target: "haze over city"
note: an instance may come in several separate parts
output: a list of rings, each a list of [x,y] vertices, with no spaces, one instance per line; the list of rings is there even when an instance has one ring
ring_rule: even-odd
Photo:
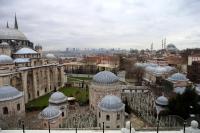
[[[134,48],[143,49],[150,48],[150,45],[153,41],[155,49],[161,49],[161,42],[163,38],[167,38],[167,43],[172,43],[176,45],[178,49],[184,49],[188,47],[192,48],[199,47],[200,35],[200,14],[199,9],[200,5],[200,1],[194,0],[186,1],[188,0],[155,0],[151,1],[139,0],[74,0],[41,0],[43,1],[35,0],[30,0],[26,1],[20,0],[0,0],[0,28],[5,27],[7,20],[10,27],[13,27],[13,18],[15,13],[17,14],[19,29],[31,40],[36,43],[43,45],[45,50],[63,50],[67,47],[72,48],[120,48],[125,49]]]

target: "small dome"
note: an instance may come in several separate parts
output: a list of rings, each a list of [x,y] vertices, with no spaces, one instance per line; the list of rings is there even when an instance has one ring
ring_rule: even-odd
[[[57,91],[58,92],[53,93],[49,99],[49,103],[56,103],[54,104],[62,103],[67,101],[67,97],[61,92]]]
[[[155,67],[151,66],[147,66],[145,69],[145,71],[153,73],[155,71]]]
[[[12,28],[3,28],[1,29],[0,30],[0,40],[4,40],[2,39],[9,40],[27,40],[26,36],[21,32],[19,30]]]
[[[0,64],[12,64],[13,62],[13,60],[10,56],[6,55],[0,55]]]
[[[164,67],[158,66],[159,67],[155,67],[154,72],[154,73],[159,75],[162,74],[166,73],[167,71],[168,70]]]
[[[191,127],[195,129],[199,128],[198,127],[198,122],[196,120],[192,120],[191,123]]]
[[[46,58],[49,59],[56,59],[55,55],[54,54],[50,54],[50,53],[46,55]]]
[[[108,95],[106,96],[102,99],[98,105],[98,106],[101,110],[108,111],[122,111],[120,110],[124,109],[125,105],[124,105],[119,97],[112,95]]]
[[[22,96],[22,92],[18,91],[17,89],[9,85],[5,85],[7,86],[1,86],[0,89],[0,101],[2,101],[11,100]]]
[[[156,104],[163,106],[169,105],[168,104],[168,100],[165,96],[161,96],[156,99]]]
[[[109,71],[102,71],[98,73],[93,77],[93,82],[103,84],[110,84],[115,83],[119,81],[119,77],[118,77],[113,73]]]
[[[60,110],[52,106],[50,106],[46,107],[46,108],[41,111],[43,112],[40,112],[40,116],[44,119],[52,119],[60,116],[61,112]]]
[[[14,61],[14,63],[26,63],[30,62],[30,59],[28,58],[16,58]]]
[[[169,66],[164,66],[164,68],[168,71],[166,72],[170,72],[176,70],[176,68]]]
[[[185,77],[187,76],[181,73],[177,73],[173,74],[170,78],[169,76],[168,80],[173,81],[186,81],[190,80]]]
[[[185,92],[186,88],[187,87],[176,87],[175,89],[174,87],[174,92],[181,95]]]
[[[4,47],[2,46],[6,47],[4,46],[8,47],[10,45],[6,42],[2,42],[1,44],[0,42],[0,47]]]
[[[28,48],[22,48],[18,50],[15,54],[37,54],[37,52],[32,49]]]

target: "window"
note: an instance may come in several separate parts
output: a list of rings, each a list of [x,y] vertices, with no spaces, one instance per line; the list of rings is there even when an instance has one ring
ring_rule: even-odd
[[[117,124],[117,128],[120,128],[119,124],[118,126]]]
[[[99,123],[99,127],[101,127],[101,123]]]
[[[120,114],[117,114],[117,120],[120,120]]]
[[[110,126],[106,126],[106,128],[110,128]]]
[[[109,121],[110,121],[110,116],[108,115],[106,115],[106,120]]]
[[[3,114],[8,114],[8,108],[7,107],[3,107]]]
[[[20,108],[20,104],[17,104],[17,109],[19,112]]]
[[[39,96],[39,91],[37,91],[37,96]]]
[[[45,94],[47,92],[47,88],[45,88]]]
[[[101,118],[101,113],[99,111],[99,118]]]
[[[64,112],[62,112],[62,117],[64,117]]]

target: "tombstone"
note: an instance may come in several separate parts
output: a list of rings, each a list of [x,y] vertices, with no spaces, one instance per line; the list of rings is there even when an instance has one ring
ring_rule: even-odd
[[[200,133],[200,129],[198,129],[198,122],[194,120],[192,121],[191,122],[191,126],[186,128],[185,133]]]
[[[130,121],[127,121],[126,124],[126,128],[122,128],[121,131],[121,133],[130,133],[130,129],[131,125]],[[131,128],[131,133],[136,133],[134,128]]]

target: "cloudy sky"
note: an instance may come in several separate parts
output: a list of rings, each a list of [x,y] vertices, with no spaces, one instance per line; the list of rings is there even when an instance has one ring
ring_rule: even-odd
[[[153,41],[155,49],[161,48],[161,39],[167,37],[167,43],[173,43],[180,49],[191,47],[200,47],[200,0],[0,0],[0,27],[4,27],[9,20],[9,25],[13,27],[15,11],[17,14],[19,28],[27,37],[30,41],[43,45],[43,48],[48,50],[57,49],[63,50],[67,47],[71,48],[75,47],[82,48],[126,48],[124,49],[134,48],[143,49],[150,48],[150,45]]]

